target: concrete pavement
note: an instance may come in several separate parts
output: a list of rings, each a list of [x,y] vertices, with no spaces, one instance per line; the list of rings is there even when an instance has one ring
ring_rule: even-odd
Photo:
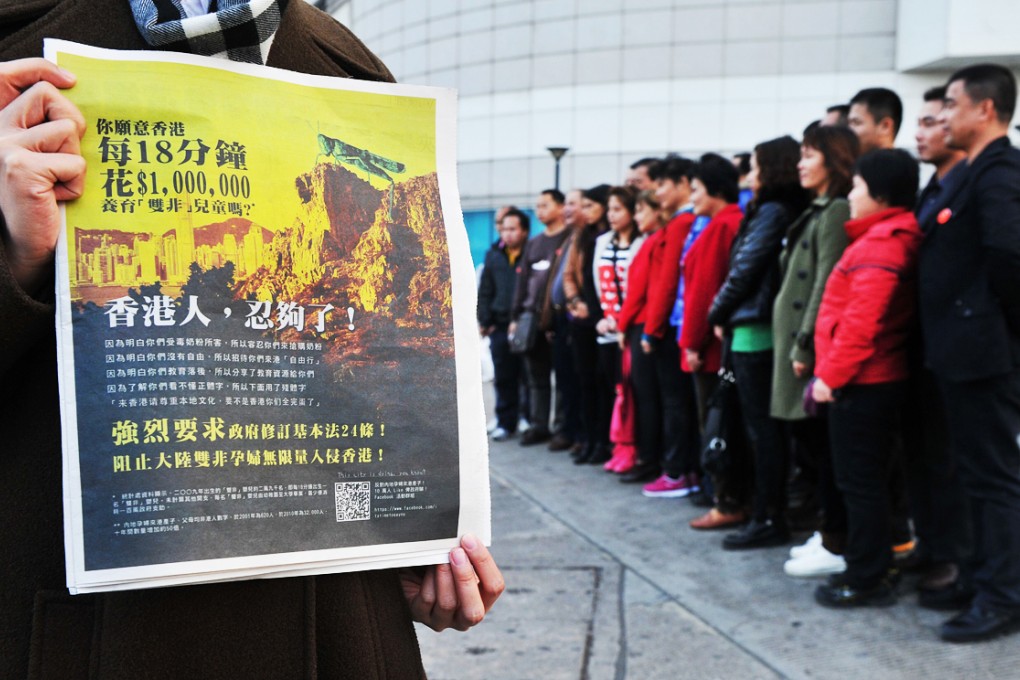
[[[566,453],[551,453],[543,446],[523,448],[515,441],[491,445],[494,539],[493,552],[505,575],[508,589],[484,623],[467,634],[418,632],[430,680],[604,680],[791,678],[815,679],[1020,678],[1020,636],[972,645],[949,645],[937,639],[937,626],[947,615],[918,608],[910,579],[900,585],[900,603],[891,608],[835,611],[816,606],[811,594],[818,581],[790,579],[781,572],[788,547],[729,553],[720,548],[721,533],[691,531],[686,523],[703,511],[683,499],[645,499],[637,486],[624,485],[599,466],[575,466]]]

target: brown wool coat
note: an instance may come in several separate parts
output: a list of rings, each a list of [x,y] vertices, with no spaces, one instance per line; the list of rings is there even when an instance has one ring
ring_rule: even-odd
[[[61,493],[61,460],[53,305],[30,298],[12,280],[0,238],[0,548],[3,567],[0,588],[0,679],[74,680],[411,679],[424,677],[410,614],[394,571],[255,581],[70,597],[65,588]],[[57,37],[110,48],[146,49],[132,19],[127,0],[4,0],[0,5],[0,60],[42,55],[42,37]],[[289,2],[269,57],[269,65],[309,73],[392,81],[384,65],[344,27],[300,0]]]

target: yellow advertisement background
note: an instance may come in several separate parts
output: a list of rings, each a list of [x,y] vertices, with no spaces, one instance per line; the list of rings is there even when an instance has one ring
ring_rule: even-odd
[[[173,213],[151,213],[144,204],[131,213],[102,212],[106,170],[121,167],[112,163],[100,164],[98,118],[153,121],[179,121],[185,123],[185,139],[201,138],[210,149],[204,165],[180,164],[180,137],[129,136],[135,156],[124,168],[159,172],[160,186],[169,188],[174,170],[204,170],[211,188],[216,189],[220,169],[215,162],[215,141],[238,142],[246,146],[252,209],[247,219],[275,231],[291,226],[300,204],[294,180],[328,158],[321,154],[317,137],[320,133],[406,165],[404,174],[389,173],[396,182],[436,171],[435,101],[431,99],[315,88],[198,66],[156,62],[99,60],[61,53],[58,64],[78,76],[78,85],[65,93],[84,113],[88,129],[82,141],[82,152],[89,165],[84,197],[67,205],[69,257],[74,262],[73,228],[110,229],[132,232],[160,232],[179,223]],[[150,148],[148,165],[138,164],[136,140],[170,139],[173,143],[174,161],[166,165],[155,162],[154,149]],[[360,169],[346,166],[378,188],[387,188],[389,183]],[[203,222],[218,222],[230,216],[202,215]],[[112,133],[113,141],[124,137]]]

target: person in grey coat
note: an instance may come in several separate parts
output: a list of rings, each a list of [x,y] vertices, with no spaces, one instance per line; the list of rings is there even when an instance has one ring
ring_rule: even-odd
[[[770,413],[773,417],[788,422],[797,453],[817,469],[819,502],[824,514],[822,533],[824,547],[831,554],[840,555],[845,538],[847,516],[833,478],[825,418],[810,418],[804,407],[804,392],[814,370],[813,338],[815,322],[828,276],[849,242],[843,226],[849,218],[849,207],[845,197],[851,188],[854,163],[859,152],[859,142],[852,131],[838,127],[817,127],[805,133],[798,168],[801,185],[816,196],[810,205],[788,228],[780,256],[781,285],[773,306],[774,365]]]

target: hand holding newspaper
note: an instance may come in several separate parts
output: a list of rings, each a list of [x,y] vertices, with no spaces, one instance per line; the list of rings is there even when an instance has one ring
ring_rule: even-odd
[[[455,99],[453,91],[317,77],[181,54],[110,51],[47,40],[46,57],[75,74],[79,83],[66,94],[83,112],[88,126],[81,146],[89,168],[83,196],[64,206],[64,229],[57,253],[57,317],[64,452],[65,547],[69,590],[84,592],[440,563],[465,532],[490,542],[488,469],[474,315],[474,277],[455,184]]]

